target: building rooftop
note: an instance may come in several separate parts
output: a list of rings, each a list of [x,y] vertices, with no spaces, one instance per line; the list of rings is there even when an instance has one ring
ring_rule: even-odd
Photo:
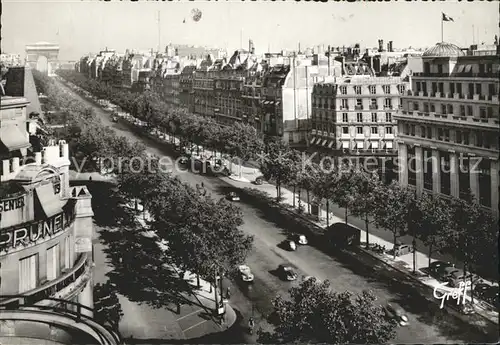
[[[425,57],[456,57],[463,56],[465,55],[461,48],[453,44],[445,42],[441,42],[439,43],[425,51],[422,56]]]

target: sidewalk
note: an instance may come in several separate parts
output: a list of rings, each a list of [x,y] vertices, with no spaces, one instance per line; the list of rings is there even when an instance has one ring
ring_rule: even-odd
[[[217,301],[222,303],[224,311],[220,318],[216,316],[215,312],[217,307],[215,297],[215,291],[211,283],[199,278],[200,287],[196,284],[198,283],[196,274],[187,271],[182,278],[190,287],[191,294],[183,296],[194,304],[190,305],[183,305],[179,316],[176,320],[183,332],[186,339],[198,337],[208,334],[225,331],[229,328],[236,322],[237,316],[233,308],[228,304],[228,300],[222,298],[222,291],[217,290]],[[147,211],[136,216],[136,220],[145,230],[142,234],[146,237],[156,237],[156,234],[148,230],[146,222],[151,219]],[[168,244],[163,241],[156,242],[160,248],[164,250],[168,250]],[[176,267],[169,265],[173,269],[180,274]],[[138,210],[143,210],[140,206]]]

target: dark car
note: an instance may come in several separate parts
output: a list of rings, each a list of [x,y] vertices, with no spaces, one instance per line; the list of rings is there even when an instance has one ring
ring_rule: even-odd
[[[441,281],[448,281],[448,280],[453,273],[459,271],[457,268],[450,266],[442,269],[438,277]]]
[[[405,311],[400,308],[391,304],[388,304],[383,307],[383,309],[386,317],[391,320],[395,321],[399,326],[407,326],[409,323],[408,316],[407,318]]]
[[[431,263],[429,267],[429,272],[433,275],[440,275],[446,267],[450,267],[454,266],[449,262],[439,261],[435,261]]]
[[[476,297],[496,307],[498,307],[499,301],[499,288],[498,286],[494,286],[482,283],[479,283],[475,285],[474,290]]]
[[[278,273],[281,278],[288,281],[292,281],[297,279],[297,275],[294,270],[294,268],[290,265],[286,264],[282,264],[278,266]]]

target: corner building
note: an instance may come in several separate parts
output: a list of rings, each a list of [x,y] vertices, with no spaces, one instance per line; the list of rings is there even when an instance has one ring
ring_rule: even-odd
[[[465,51],[454,45],[442,42],[427,50],[422,56],[423,72],[415,74],[412,79],[412,89],[402,100],[403,110],[396,115],[398,123],[398,147],[400,168],[399,177],[401,185],[414,187],[418,193],[431,192],[445,196],[464,197],[470,190],[481,205],[492,210],[493,214],[498,216],[499,174],[499,85],[500,67],[498,50],[490,55],[478,55],[472,50]]]
[[[41,152],[31,152],[26,133],[26,110],[27,100],[9,98],[9,107],[5,107],[2,100],[1,126],[10,129],[1,139],[0,240],[0,343],[15,343],[74,344],[78,343],[97,344],[116,344],[120,341],[113,332],[93,321],[93,254],[92,242],[93,230],[91,196],[85,186],[69,187],[69,154],[68,143],[51,141]],[[4,125],[14,114],[18,117],[18,122]]]

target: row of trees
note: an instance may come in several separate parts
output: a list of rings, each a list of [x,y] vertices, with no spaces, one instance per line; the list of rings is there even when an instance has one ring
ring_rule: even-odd
[[[303,153],[288,148],[280,142],[275,142],[267,146],[267,156],[262,168],[264,176],[275,181],[279,200],[281,185],[291,186],[294,194],[306,189],[309,203],[321,204],[326,201],[327,215],[332,202],[346,209],[345,222],[350,214],[364,220],[366,229],[366,245],[369,246],[369,230],[372,223],[391,232],[395,245],[402,236],[409,235],[413,236],[413,246],[416,250],[416,238],[420,239],[428,248],[429,264],[431,256],[437,252],[447,252],[464,263],[464,271],[470,270],[471,265],[491,269],[490,273],[495,274],[498,261],[497,241],[498,231],[497,223],[491,213],[480,206],[470,192],[465,199],[453,198],[447,199],[431,194],[424,194],[418,197],[414,190],[400,186],[397,182],[388,185],[379,180],[377,173],[371,173],[355,165],[333,166],[327,162],[318,163],[307,161]]]
[[[264,144],[262,139],[253,127],[239,123],[232,127],[221,126],[212,119],[189,113],[186,109],[173,106],[162,101],[157,94],[151,91],[147,91],[140,94],[135,94],[125,90],[114,88],[96,80],[89,79],[85,76],[73,71],[57,71],[61,77],[89,92],[97,97],[111,101],[136,118],[147,123],[147,129],[156,128],[181,140],[181,144],[191,142],[213,150],[246,160],[250,159],[263,150]]]
[[[324,163],[320,168],[317,163],[309,162],[301,152],[291,149],[280,140],[262,140],[252,128],[242,125],[228,128],[219,126],[211,120],[196,115],[163,103],[156,94],[147,92],[138,97],[130,93],[110,87],[72,71],[64,71],[63,77],[92,93],[104,97],[121,106],[135,117],[147,122],[152,127],[159,126],[167,132],[178,136],[187,142],[217,149],[223,152],[245,159],[253,157],[264,151],[265,153],[261,169],[266,178],[275,181],[278,198],[282,186],[292,187],[294,193],[305,189],[308,199],[312,197],[312,203],[326,201],[327,210],[332,202],[346,209],[346,223],[349,214],[359,217],[365,221],[367,232],[367,246],[369,228],[372,223],[393,233],[394,244],[400,237],[408,234],[423,241],[429,251],[429,257],[437,251],[449,253],[464,263],[466,270],[472,265],[484,268],[495,275],[498,256],[493,239],[497,238],[498,233],[496,222],[490,213],[479,206],[471,195],[464,199],[452,198],[448,200],[426,194],[417,198],[413,191],[394,184],[388,186],[380,181],[375,174],[368,173],[355,167],[334,167]],[[222,134],[229,132],[238,133],[234,136]]]
[[[122,237],[131,243],[121,242],[120,256],[112,258],[116,267],[121,267],[126,259],[130,274],[137,275],[130,281],[137,281],[149,277],[149,288],[157,291],[156,296],[162,296],[161,291],[165,284],[164,279],[171,268],[163,266],[160,262],[170,262],[181,271],[191,271],[212,281],[215,274],[230,271],[245,260],[252,246],[253,238],[244,234],[238,227],[242,224],[242,213],[237,207],[223,199],[215,200],[166,173],[162,172],[157,158],[149,156],[142,145],[132,143],[123,137],[118,137],[110,128],[104,127],[91,108],[85,107],[81,102],[52,79],[37,73],[35,78],[39,92],[46,94],[55,109],[66,109],[68,116],[67,131],[63,133],[66,139],[71,142],[74,153],[79,153],[93,161],[101,157],[139,158],[132,160],[123,159],[119,172],[115,170],[120,197],[125,200],[137,200],[151,216],[150,228],[155,234],[159,242],[168,243],[168,253],[163,253],[156,248],[152,249],[150,245],[138,246],[133,242],[142,236]],[[170,301],[157,299],[149,302],[156,305]],[[150,249],[148,253],[143,253],[146,246]]]

